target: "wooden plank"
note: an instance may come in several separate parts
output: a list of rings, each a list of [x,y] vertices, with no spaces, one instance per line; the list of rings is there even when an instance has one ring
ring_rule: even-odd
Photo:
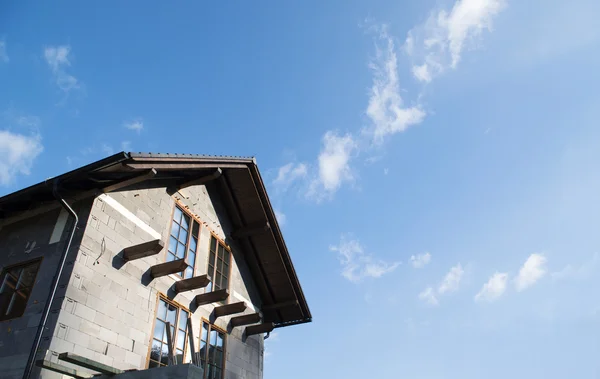
[[[78,355],[71,353],[59,353],[59,359],[63,361],[71,363],[81,367],[89,369],[103,374],[110,375],[115,375],[123,373],[124,371],[101,363]]]
[[[231,234],[232,238],[237,239],[243,238],[258,234],[264,233],[269,231],[271,227],[268,221],[267,222],[259,223],[242,227],[236,230]]]
[[[93,376],[89,374],[83,373],[69,367],[63,366],[63,365],[46,360],[39,360],[35,362],[37,366],[60,374],[67,375],[74,378],[79,379],[83,379],[92,378]]]
[[[146,242],[123,249],[123,258],[127,261],[129,261],[153,255],[158,254],[164,247],[164,243],[161,239],[156,239],[151,241]]]
[[[222,170],[218,167],[214,172],[208,175],[198,178],[185,182],[181,183],[177,185],[178,189],[183,189],[191,186],[202,185],[216,179],[222,175]]]
[[[268,323],[263,323],[258,325],[248,326],[245,330],[246,336],[248,336],[270,332],[274,329],[274,325],[273,321]]]
[[[297,300],[293,300],[293,301],[278,303],[267,305],[262,306],[262,310],[274,310],[292,307],[296,307],[300,305],[299,304]]]
[[[203,288],[207,286],[211,281],[211,277],[207,274],[202,275],[182,280],[175,283],[175,292],[178,293]]]
[[[193,330],[192,323],[192,318],[190,314],[187,319],[187,323],[186,328],[187,326],[188,342],[188,347],[192,361],[192,364],[199,366],[199,362],[197,358],[194,340]]]
[[[187,170],[196,169],[213,169],[217,168],[226,169],[240,169],[247,168],[247,164],[225,163],[174,163],[137,163],[133,162],[125,164],[126,167],[133,169],[143,170],[144,169],[150,169],[154,168],[159,171],[173,171],[187,169]]]
[[[176,360],[173,337],[171,333],[171,323],[167,321],[166,326],[167,341],[168,349],[168,365],[173,365],[177,364]]]
[[[129,179],[118,182],[109,186],[103,188],[103,193],[107,193],[132,185],[139,183],[152,178],[157,175],[157,171],[152,167],[149,171],[142,174]]]
[[[156,278],[172,274],[178,273],[184,270],[188,266],[184,259],[176,260],[155,265],[150,268],[152,278]]]
[[[260,313],[254,313],[250,314],[233,317],[230,319],[230,323],[232,327],[236,327],[245,325],[254,324],[259,322],[263,319]]]
[[[227,299],[229,295],[228,289],[222,289],[215,291],[209,292],[202,294],[196,296],[193,301],[196,303],[196,306],[200,306],[208,304],[215,302],[222,301]]]
[[[241,301],[242,302],[238,302],[225,305],[218,306],[214,308],[214,314],[216,318],[231,314],[240,313],[244,312],[247,306],[246,306],[245,302]]]

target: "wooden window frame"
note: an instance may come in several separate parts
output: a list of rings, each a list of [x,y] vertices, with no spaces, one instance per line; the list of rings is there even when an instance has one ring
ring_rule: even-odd
[[[37,269],[35,273],[30,287],[29,288],[29,293],[26,298],[25,303],[23,310],[20,314],[9,317],[4,318],[4,316],[0,314],[0,322],[8,321],[22,317],[25,313],[30,298],[36,283],[37,277],[41,268],[43,257],[39,257],[32,259],[3,267],[0,273],[0,289],[3,284],[6,276],[9,271],[16,268],[23,268],[33,264],[37,263]],[[15,291],[11,297],[18,293],[14,287]],[[17,286],[18,284],[18,278],[17,280]]]
[[[173,338],[174,349],[176,349],[176,340],[179,328],[179,323],[180,311],[185,311],[188,315],[188,319],[192,317],[193,313],[186,307],[170,299],[165,295],[161,293],[157,293],[153,322],[149,340],[149,347],[145,367],[149,369],[151,361],[157,362],[151,358],[153,342],[155,340],[154,335],[156,324],[158,317],[159,303],[161,300],[177,308],[176,318],[174,327],[175,331]],[[188,354],[189,346],[189,332],[187,329],[187,324],[186,322],[185,338],[184,345],[183,358],[184,362]],[[159,365],[154,367],[167,367],[158,361]],[[192,353],[194,352],[190,352],[190,358]],[[191,360],[187,363],[191,363]]]
[[[223,334],[223,349],[222,347],[223,355],[223,361],[221,369],[222,373],[220,379],[224,379],[226,367],[227,339],[228,333],[223,329],[215,325],[205,318],[201,318],[200,328],[199,332],[198,341],[198,353],[199,365],[201,361],[200,353],[202,341],[202,333],[204,324],[207,324],[209,326],[207,336],[207,350],[206,354],[208,355],[209,348],[210,344],[210,331],[214,330]],[[207,379],[207,374],[208,370],[205,368],[203,368],[203,379]],[[205,361],[208,362],[208,360]]]
[[[218,252],[218,248],[220,244],[223,247],[225,251],[227,251],[229,255],[229,259],[227,277],[227,287],[224,289],[229,289],[231,284],[231,276],[233,259],[233,255],[230,246],[225,243],[221,238],[211,231],[211,237],[209,240],[209,244],[207,260],[207,274],[211,277],[210,290],[206,289],[205,292],[211,292],[215,290],[214,286],[214,282],[216,278],[217,268]],[[212,243],[213,237],[217,243],[217,249],[215,252],[215,261],[214,266],[212,272],[208,272],[210,265],[210,259]],[[223,289],[222,287],[218,289]]]
[[[197,266],[199,251],[202,222],[187,210],[186,206],[176,200],[172,211],[169,226],[169,234],[167,240],[167,247],[165,251],[164,261],[166,262],[170,254],[169,250],[172,236],[171,232],[173,227],[175,210],[178,209],[186,216],[190,218],[190,224],[188,229],[188,233],[185,245],[185,250],[183,259],[187,260],[190,243],[193,233],[194,224],[198,224],[198,231],[196,247],[194,264],[192,268],[192,277],[196,276]],[[180,278],[185,279],[184,272],[173,274]],[[178,239],[177,237],[177,242],[182,242]]]

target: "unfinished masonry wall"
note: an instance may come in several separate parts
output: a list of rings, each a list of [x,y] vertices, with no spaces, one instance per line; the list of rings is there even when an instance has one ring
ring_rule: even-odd
[[[169,290],[179,278],[171,275],[147,281],[149,268],[153,265],[165,262],[173,208],[177,200],[201,221],[196,268],[196,276],[206,273],[211,231],[228,243],[233,250],[230,284],[230,302],[245,301],[248,306],[246,313],[251,313],[260,308],[260,301],[239,248],[227,238],[231,230],[227,216],[215,191],[208,191],[204,185],[184,189],[170,196],[165,188],[137,189],[101,195],[94,200],[85,228],[61,306],[62,311],[56,315],[56,325],[48,348],[47,359],[58,363],[58,353],[72,352],[121,369],[146,369],[158,294],[170,295]],[[226,379],[262,378],[263,336],[252,336],[242,342],[242,328],[234,328],[227,336],[225,374]],[[158,238],[165,242],[165,249],[156,255],[128,262],[123,261],[119,254],[123,248]],[[214,305],[205,305],[191,311],[196,347],[202,318],[209,320]],[[181,293],[171,299],[189,309],[193,297],[204,292],[204,289]],[[226,331],[230,316],[218,318],[215,324]],[[40,377],[53,379],[59,376],[44,369]]]

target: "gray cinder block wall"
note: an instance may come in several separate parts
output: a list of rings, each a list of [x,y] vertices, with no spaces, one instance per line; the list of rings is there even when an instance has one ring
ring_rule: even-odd
[[[177,202],[200,220],[201,224],[196,265],[196,275],[206,274],[210,236],[212,232],[231,246],[233,254],[229,291],[229,302],[245,301],[248,307],[245,313],[252,313],[261,306],[259,297],[242,254],[236,243],[227,238],[231,231],[230,223],[217,193],[208,186],[197,186],[184,189],[170,195],[165,188],[140,188],[100,195],[79,210],[85,217],[80,217],[79,237],[70,254],[70,264],[54,307],[42,346],[47,360],[58,362],[58,353],[72,352],[121,369],[146,369],[158,295],[172,295],[171,287],[179,278],[171,275],[148,281],[148,270],[153,265],[164,262],[170,229],[173,208]],[[263,378],[263,339],[261,335],[242,338],[243,327],[228,331],[226,342],[225,378]],[[19,328],[9,326],[7,322],[0,322],[0,339],[18,330],[32,339],[36,328],[35,314],[41,312],[49,284],[62,250],[57,243],[49,255],[46,250],[39,250],[44,260],[24,317],[10,322]],[[190,309],[190,303],[195,296],[205,292],[201,289],[170,296],[172,300],[192,311],[192,322],[197,349],[202,318],[210,321],[213,304]],[[166,248],[157,255],[126,262],[119,257],[124,248],[158,238],[163,239]],[[0,346],[0,370],[11,369],[16,375],[0,377],[19,377],[29,352],[26,339],[19,343],[25,346],[5,361],[8,356]],[[59,208],[40,217],[38,223],[44,222],[45,229],[52,231],[58,218]],[[31,227],[31,220],[11,226],[16,230],[32,229],[39,232],[39,227]],[[215,320],[214,325],[227,330],[230,315]],[[62,376],[46,370],[36,371],[41,378],[59,378]],[[0,243],[4,244],[4,232],[12,228],[6,225],[0,232]],[[14,257],[14,264],[22,261]],[[37,304],[31,304],[35,299],[39,299]],[[65,230],[61,244],[67,235]]]

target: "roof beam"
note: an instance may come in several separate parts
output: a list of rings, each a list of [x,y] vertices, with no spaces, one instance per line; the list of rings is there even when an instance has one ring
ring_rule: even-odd
[[[181,272],[188,266],[184,259],[175,260],[155,265],[150,267],[150,273],[152,278],[156,278],[176,273]]]
[[[230,323],[233,328],[234,327],[246,325],[253,324],[260,322],[262,319],[262,315],[259,313],[253,313],[251,314],[243,315],[230,318]]]
[[[146,242],[132,246],[124,248],[123,251],[123,260],[129,261],[153,255],[158,254],[164,247],[164,242],[159,239]]]
[[[180,190],[191,186],[202,185],[207,183],[216,179],[222,175],[222,171],[221,168],[217,168],[214,172],[208,175],[198,178],[185,182],[181,183],[177,185],[178,190]]]
[[[235,230],[231,234],[232,239],[238,239],[247,237],[258,234],[264,233],[269,231],[271,227],[268,221],[267,222],[259,223],[251,225],[244,226]]]
[[[152,178],[157,175],[157,171],[153,168],[151,168],[146,172],[126,180],[120,181],[118,182],[103,188],[103,193],[108,193],[125,187],[139,183]]]
[[[214,308],[213,313],[214,311],[215,318],[220,318],[218,317],[244,312],[247,306],[246,305],[243,301],[239,302],[238,302],[219,306]]]
[[[225,163],[217,163],[219,164],[211,163],[159,163],[161,159],[157,159],[157,161],[149,163],[135,163],[137,162],[126,163],[125,166],[132,169],[142,170],[155,168],[160,171],[168,171],[186,169],[213,169],[217,166],[222,169],[236,169],[247,168],[247,164]]]
[[[123,373],[124,371],[101,363],[78,355],[71,353],[66,352],[59,354],[59,360],[71,363],[78,366],[111,376]]]
[[[55,372],[72,377],[78,379],[83,379],[92,378],[93,376],[89,374],[84,373],[63,365],[46,360],[40,360],[36,361],[36,366]]]
[[[193,301],[197,307],[215,302],[225,300],[229,297],[229,293],[227,289],[222,289],[215,291],[209,292],[202,294],[196,296]]]
[[[203,275],[181,280],[175,283],[175,292],[178,293],[203,288],[207,286],[211,281],[211,277],[207,274]]]
[[[274,328],[274,323],[272,322],[267,322],[269,323],[264,323],[256,325],[248,326],[245,330],[246,336],[250,336],[253,335],[266,333],[271,332]]]

